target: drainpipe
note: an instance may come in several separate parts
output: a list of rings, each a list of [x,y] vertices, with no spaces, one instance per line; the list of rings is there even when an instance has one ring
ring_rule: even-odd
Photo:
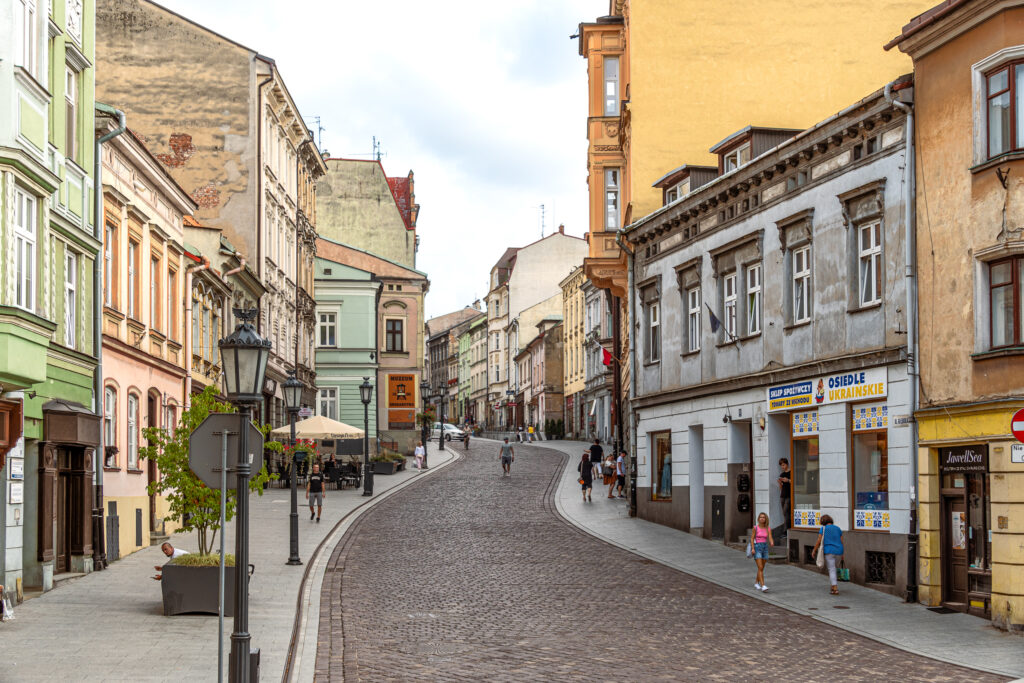
[[[223,274],[223,278],[226,282],[228,277],[243,271],[246,265],[246,261],[245,257],[241,255],[236,252],[236,256],[238,257],[239,261],[239,266],[233,269],[227,271]],[[206,261],[208,266],[208,259]]]
[[[629,331],[630,353],[629,358],[630,382],[629,410],[630,424],[630,476],[631,480],[630,491],[630,516],[637,516],[637,493],[636,489],[637,469],[637,425],[634,401],[637,395],[636,350],[636,322],[634,258],[634,252],[626,246],[623,240],[625,233],[624,229],[619,229],[616,233],[615,241],[620,248],[627,255],[627,292],[629,311]]]
[[[257,228],[256,242],[257,254],[256,271],[261,281],[265,281],[263,252],[262,252],[263,232],[266,228],[263,218],[263,177],[264,173],[262,147],[262,119],[263,87],[274,80],[273,71],[275,67],[271,63],[271,75],[257,84],[257,105],[256,118],[257,138],[256,161],[257,193],[256,222]],[[257,328],[262,332],[262,307],[257,304],[258,321]]]
[[[105,450],[103,422],[104,409],[102,343],[104,262],[103,247],[104,234],[102,178],[102,144],[122,134],[126,129],[126,116],[124,112],[102,103],[94,102],[94,108],[117,119],[117,128],[96,139],[94,146],[94,237],[101,245],[99,255],[94,259],[93,346],[97,361],[93,384],[96,414],[100,417],[101,427],[97,452],[94,459],[95,505],[93,509],[94,569],[101,570],[106,567],[105,538],[103,503],[103,462],[105,458]]]
[[[897,85],[890,83],[885,86],[885,100],[906,114],[906,136],[905,151],[907,180],[904,199],[905,209],[904,223],[905,233],[905,275],[907,303],[907,342],[908,346],[907,363],[911,407],[910,440],[911,485],[910,524],[907,549],[908,553],[907,582],[905,598],[907,602],[918,602],[917,566],[918,546],[918,503],[916,494],[918,481],[918,441],[919,437],[916,413],[919,407],[919,395],[920,377],[918,363],[918,294],[916,252],[916,151],[914,143],[914,112],[913,107],[895,98],[894,90],[910,87],[913,83],[905,82]]]
[[[192,332],[193,327],[192,284],[193,274],[210,269],[210,261],[208,257],[202,256],[200,264],[190,265],[186,268],[185,287],[186,291],[185,308],[187,327],[184,336],[184,355],[186,364],[185,387],[183,400],[184,410],[188,410],[191,405],[192,381],[192,358],[193,354],[192,341],[193,337]]]

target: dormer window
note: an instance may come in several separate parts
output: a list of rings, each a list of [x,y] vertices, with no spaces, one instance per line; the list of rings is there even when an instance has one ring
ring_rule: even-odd
[[[690,183],[688,179],[676,185],[667,190],[665,194],[665,203],[668,204],[673,202],[689,193],[690,189]]]
[[[751,148],[750,143],[745,143],[731,152],[723,155],[723,171],[727,173],[744,165],[750,161],[751,157]]]

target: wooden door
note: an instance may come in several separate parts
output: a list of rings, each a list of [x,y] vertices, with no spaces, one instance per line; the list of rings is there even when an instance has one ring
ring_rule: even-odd
[[[55,560],[54,573],[61,573],[70,571],[70,527],[69,518],[71,510],[70,491],[70,478],[67,472],[60,471],[57,478],[56,511],[56,519]]]
[[[968,536],[965,501],[962,495],[945,495],[943,499],[943,593],[944,603],[951,608],[966,611],[967,605],[968,579]]]

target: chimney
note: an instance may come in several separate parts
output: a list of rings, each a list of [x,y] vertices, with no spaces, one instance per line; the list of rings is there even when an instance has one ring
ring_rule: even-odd
[[[558,230],[559,234],[563,234],[564,236],[564,224],[560,224]]]

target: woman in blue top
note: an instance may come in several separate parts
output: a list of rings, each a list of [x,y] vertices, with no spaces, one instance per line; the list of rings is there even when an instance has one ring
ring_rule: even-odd
[[[841,538],[842,532],[829,515],[822,515],[821,520],[821,527],[818,539],[813,551],[815,558],[819,550],[823,552],[825,563],[828,569],[832,595],[838,595],[836,564],[838,558],[845,554]]]

